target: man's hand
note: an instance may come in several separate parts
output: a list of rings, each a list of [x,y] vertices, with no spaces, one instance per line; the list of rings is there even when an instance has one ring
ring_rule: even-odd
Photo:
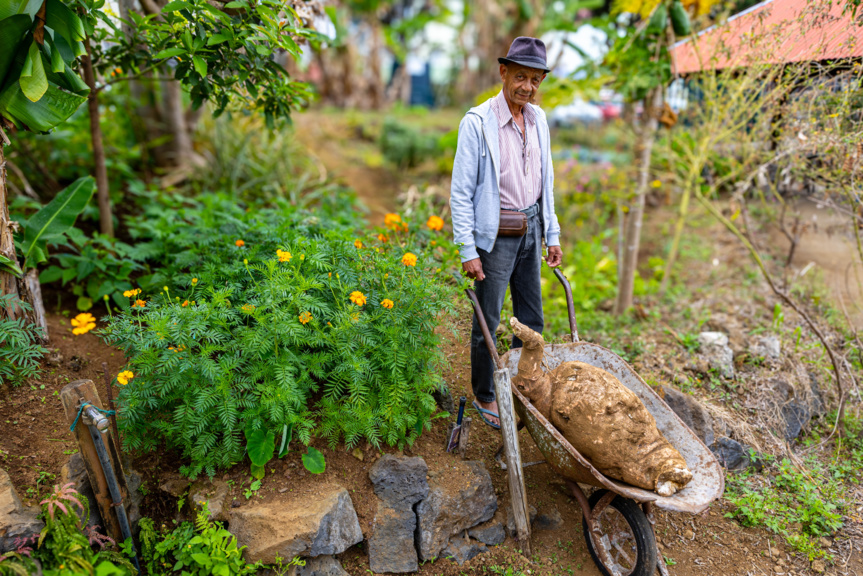
[[[562,252],[560,246],[551,246],[547,248],[548,255],[547,253],[546,261],[550,268],[554,268],[561,265],[562,261]]]
[[[485,279],[485,276],[483,272],[481,260],[476,258],[471,260],[463,262],[462,266],[465,273],[469,278],[481,281]]]

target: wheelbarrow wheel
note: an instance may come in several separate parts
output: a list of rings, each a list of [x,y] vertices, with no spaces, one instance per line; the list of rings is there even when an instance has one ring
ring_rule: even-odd
[[[657,550],[654,532],[646,516],[636,501],[617,495],[602,512],[597,520],[602,538],[610,560],[616,568],[619,576],[652,576],[657,565]],[[612,576],[610,567],[604,565],[597,554],[586,519],[583,517],[583,528],[588,549],[594,561],[604,576]],[[588,501],[592,509],[607,491],[603,488],[593,493]]]

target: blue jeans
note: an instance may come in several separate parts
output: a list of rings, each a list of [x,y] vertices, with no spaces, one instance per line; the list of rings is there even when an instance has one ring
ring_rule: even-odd
[[[540,277],[542,261],[542,223],[537,204],[523,211],[528,215],[528,229],[524,236],[518,237],[501,236],[496,239],[492,252],[478,249],[485,279],[474,283],[474,288],[491,335],[496,345],[496,333],[508,284],[513,302],[513,314],[521,322],[540,334],[544,328]],[[495,398],[493,379],[494,363],[490,356],[480,327],[474,314],[471,335],[471,381],[474,395],[480,402],[492,402]],[[522,347],[522,341],[513,335],[512,348]]]

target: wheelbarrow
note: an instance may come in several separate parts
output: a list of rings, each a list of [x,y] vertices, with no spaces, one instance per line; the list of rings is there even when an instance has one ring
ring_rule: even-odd
[[[579,340],[570,283],[558,268],[553,271],[565,289],[569,318],[571,343],[546,345],[544,357],[547,371],[566,361],[581,361],[607,371],[638,396],[655,419],[658,429],[681,454],[693,475],[692,479],[683,489],[668,497],[609,478],[593,467],[531,403],[516,387],[512,384],[513,406],[519,419],[518,430],[525,426],[550,467],[564,479],[581,507],[583,515],[582,527],[589,552],[602,573],[607,576],[650,576],[658,568],[663,576],[668,574],[664,559],[657,549],[655,533],[655,508],[694,514],[701,512],[724,492],[724,477],[721,467],[712,453],[669,407],[659,395],[620,357],[604,347]],[[517,374],[521,348],[512,349],[499,359],[475,294],[467,289],[491,355],[499,367],[508,367],[511,378]],[[580,484],[599,488],[588,497]]]

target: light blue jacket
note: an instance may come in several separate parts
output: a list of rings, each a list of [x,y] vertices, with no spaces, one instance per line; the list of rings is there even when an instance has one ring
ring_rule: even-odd
[[[460,123],[457,148],[453,167],[450,204],[453,224],[454,241],[459,245],[462,262],[478,258],[477,247],[491,253],[494,247],[499,225],[500,199],[500,156],[497,118],[488,101],[469,110]],[[550,148],[550,135],[545,113],[537,106],[527,104],[535,111],[542,166],[542,191],[541,204],[544,226],[543,235],[547,246],[559,246],[560,229],[554,209],[554,176]]]

